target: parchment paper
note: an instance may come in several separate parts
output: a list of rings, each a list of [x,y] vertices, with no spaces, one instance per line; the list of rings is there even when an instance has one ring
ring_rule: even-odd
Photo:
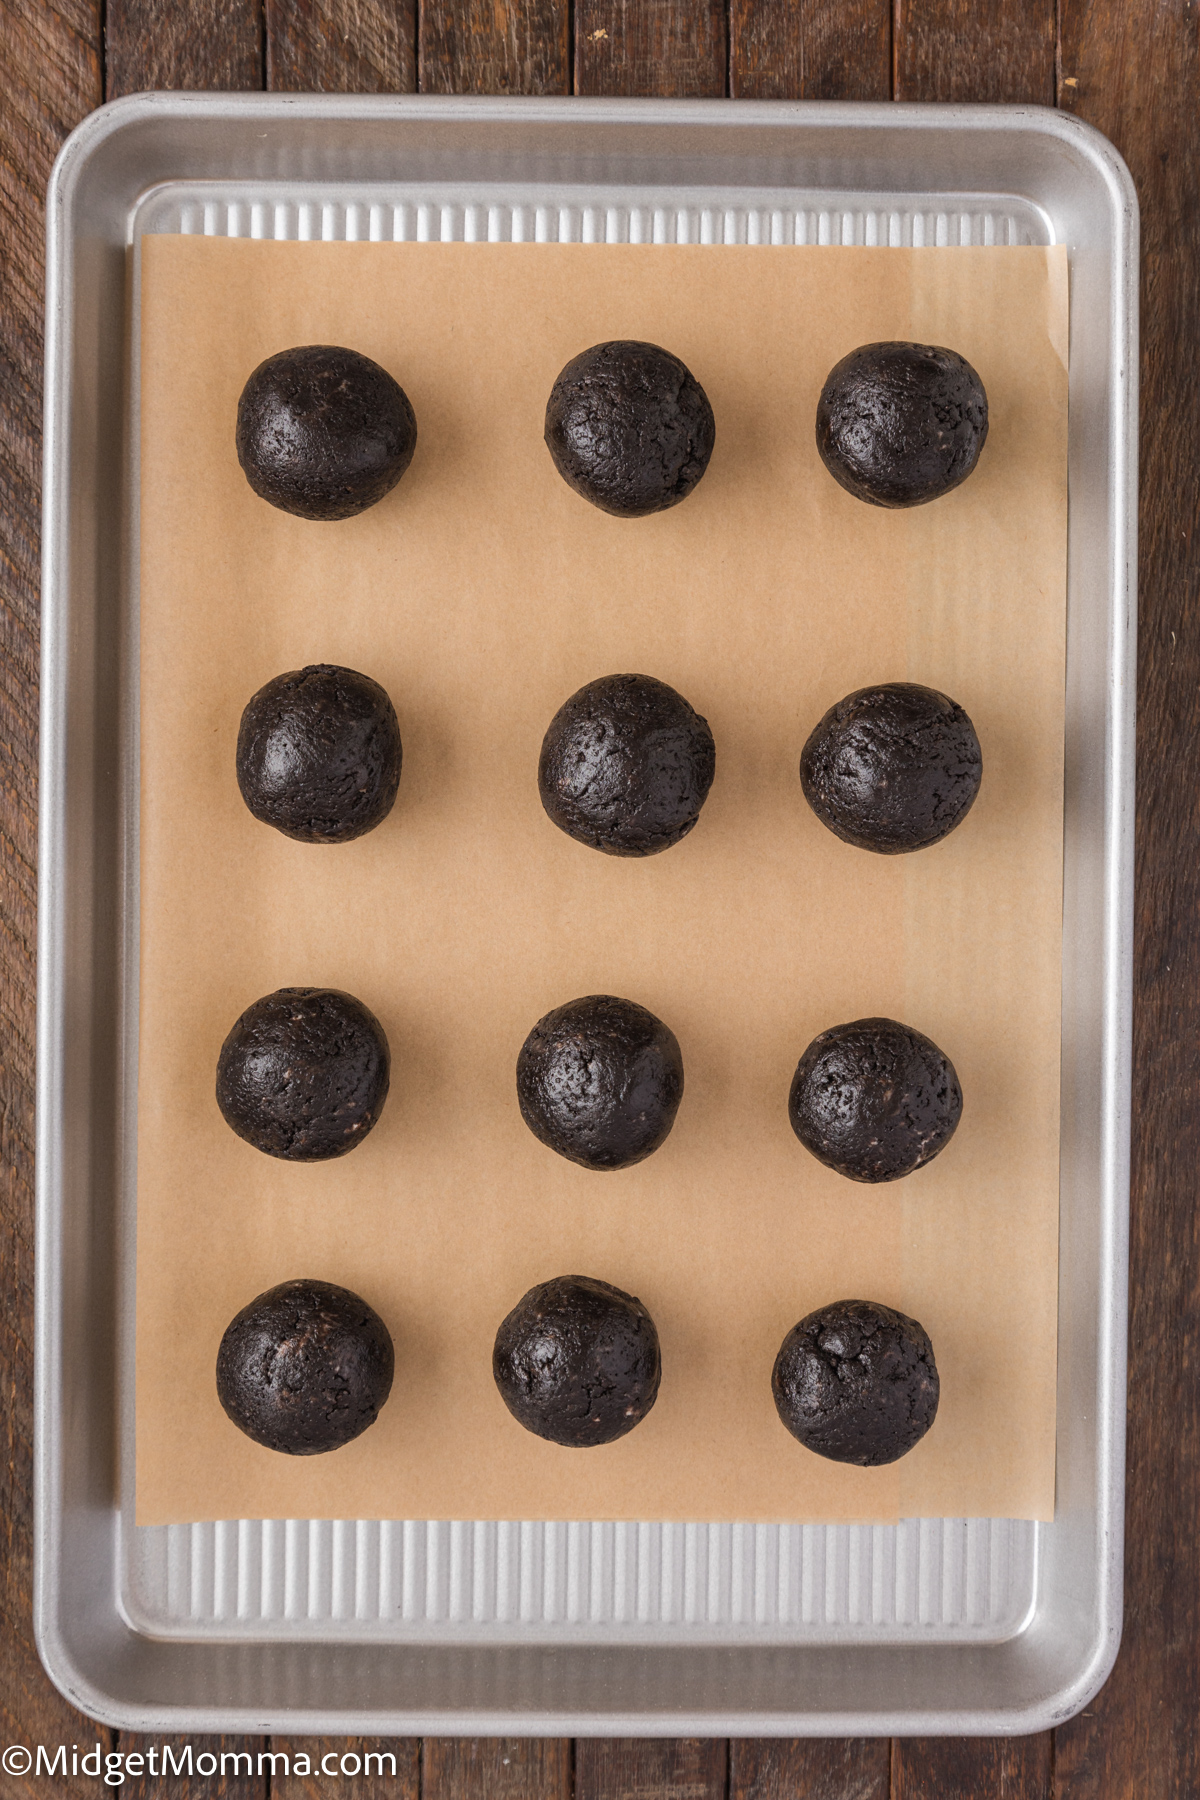
[[[143,240],[141,506],[141,987],[138,1121],[137,1516],[142,1523],[250,1516],[880,1520],[922,1515],[1053,1516],[1066,480],[1066,264],[1063,250],[306,244],[150,237]],[[632,670],[671,682],[709,719],[717,746],[717,778],[697,829],[675,849],[643,861],[607,858],[568,840],[542,814],[535,781],[539,742],[556,707],[589,678]],[[420,428],[413,467],[389,499],[353,522],[314,525],[256,499],[234,456],[235,401],[251,368],[278,348],[344,342],[381,361],[408,391]],[[374,1133],[344,1160],[299,1167],[262,1156],[225,1127],[213,1097],[218,1046],[245,1005],[283,984],[331,984],[360,996],[384,1023],[394,1055],[392,1095]],[[214,1392],[216,1346],[232,1314],[263,1289],[296,1275],[329,1278],[366,1296],[395,1336],[397,1382],[377,1425],[336,1454],[296,1460],[256,1447],[225,1418]],[[796,772],[803,739],[828,706],[858,685],[894,678],[942,687],[972,714],[985,754],[982,794],[965,824],[937,848],[889,859],[844,846],[807,809]],[[349,664],[385,684],[405,741],[399,801],[383,827],[349,847],[300,846],[254,821],[236,790],[233,753],[242,706],[265,680],[314,660]],[[710,472],[684,505],[641,522],[606,517],[566,489],[541,442],[546,394],[564,361],[594,341],[649,338],[680,354],[708,390],[718,425]],[[852,346],[887,337],[951,344],[977,367],[989,392],[991,433],[976,474],[950,497],[908,512],[876,510],[845,495],[818,463],[812,421],[824,374]],[[531,1137],[516,1108],[514,1060],[528,1030],[551,1006],[596,991],[635,998],[670,1023],[683,1047],[687,1093],[666,1146],[633,1170],[598,1175],[567,1164]],[[627,1439],[590,1452],[544,1444],[513,1422],[492,1384],[496,1324],[532,1284],[563,1272],[595,1275],[641,1296],[659,1325],[665,1367],[658,1406]],[[824,1170],[793,1138],[785,1104],[798,1054],[823,1027],[876,1013],[911,1022],[953,1056],[966,1098],[961,1129],[935,1164],[874,1189]],[[842,1467],[803,1450],[777,1422],[768,1379],[783,1334],[818,1304],[871,1297],[915,1315],[932,1335],[943,1386],[937,1424],[907,1459],[878,1471]]]

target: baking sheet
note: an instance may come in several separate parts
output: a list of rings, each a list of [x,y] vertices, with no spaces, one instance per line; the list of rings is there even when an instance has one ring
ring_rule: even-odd
[[[915,1514],[1050,1517],[1053,1504],[1065,535],[1065,253],[1061,250],[888,251],[661,247],[273,244],[152,237],[142,247],[142,822],[137,1481],[138,1522],[245,1516],[891,1519]],[[718,780],[693,836],[645,864],[596,856],[553,830],[536,800],[536,750],[553,710],[586,679],[624,668],[670,680],[710,719],[718,746]],[[412,469],[389,500],[357,521],[318,527],[268,509],[247,488],[232,449],[233,407],[249,368],[286,343],[348,341],[393,369],[413,400],[421,435]],[[985,752],[984,792],[963,829],[929,852],[885,860],[839,845],[806,809],[795,772],[802,740],[822,710],[854,685],[899,677],[945,687],[972,712]],[[219,1411],[211,1373],[223,1325],[255,1292],[298,1273],[344,1281],[380,1309],[397,1339],[397,1385],[377,1427],[332,1457],[287,1460],[250,1444]],[[361,995],[383,1021],[394,1050],[393,1092],[378,1128],[350,1158],[303,1170],[262,1157],[226,1130],[211,1094],[217,1048],[248,1001],[283,983],[331,983]],[[364,668],[393,694],[406,746],[400,801],[379,832],[335,851],[291,844],[252,821],[233,780],[233,744],[243,703],[272,674],[320,659]],[[992,403],[989,445],[972,481],[936,505],[892,515],[854,503],[820,469],[810,427],[823,374],[853,344],[890,335],[953,343],[981,370]],[[647,336],[680,353],[707,387],[719,424],[712,468],[689,502],[651,521],[608,520],[564,488],[540,441],[545,395],[562,362],[588,342]],[[511,1071],[527,1029],[549,1006],[593,990],[627,994],[661,1014],[681,1038],[688,1086],[674,1134],[651,1160],[613,1176],[578,1171],[536,1143],[519,1120]],[[494,1326],[532,1282],[566,1271],[597,1274],[641,1295],[660,1326],[665,1372],[658,1407],[629,1439],[587,1454],[540,1443],[511,1421],[490,1381]],[[936,1164],[880,1191],[845,1182],[807,1157],[787,1126],[786,1091],[799,1050],[825,1025],[881,1011],[925,1029],[955,1058],[966,1097],[961,1130]],[[890,1470],[848,1470],[805,1453],[777,1424],[769,1368],[784,1331],[811,1307],[852,1293],[884,1300],[918,1316],[933,1336],[943,1383],[939,1420],[923,1444]]]

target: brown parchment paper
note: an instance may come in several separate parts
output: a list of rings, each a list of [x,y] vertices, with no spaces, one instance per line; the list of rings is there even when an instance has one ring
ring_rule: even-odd
[[[143,239],[141,341],[141,961],[138,1119],[137,1518],[144,1523],[244,1516],[891,1520],[905,1515],[1053,1515],[1066,482],[1066,264],[1063,250],[300,244],[152,237]],[[585,680],[614,671],[648,672],[676,686],[712,723],[717,777],[697,830],[672,851],[640,862],[595,855],[548,824],[536,795],[537,750],[555,708]],[[235,462],[234,407],[249,370],[280,347],[321,341],[354,345],[392,370],[413,400],[420,438],[412,468],[388,500],[353,522],[313,525],[259,502]],[[985,753],[982,795],[963,828],[929,851],[887,859],[842,845],[808,811],[796,775],[802,741],[826,707],[859,684],[910,678],[948,690],[971,712]],[[243,1007],[283,984],[331,984],[358,994],[384,1023],[394,1054],[393,1089],[378,1128],[346,1159],[300,1168],[261,1155],[226,1129],[213,1098],[217,1049]],[[294,1460],[256,1447],[224,1418],[213,1370],[224,1325],[257,1292],[293,1276],[323,1276],[364,1294],[395,1335],[397,1381],[376,1427],[334,1455]],[[295,844],[253,821],[235,787],[234,746],[242,706],[265,680],[311,661],[343,662],[383,682],[401,718],[405,764],[397,806],[380,830],[335,850]],[[621,522],[588,507],[559,480],[542,442],[544,402],[559,367],[580,348],[614,336],[652,339],[681,355],[708,390],[718,425],[711,469],[688,502],[656,518]],[[895,513],[856,503],[821,468],[812,438],[816,395],[831,364],[856,344],[888,337],[948,343],[972,360],[990,394],[990,437],[976,474],[937,504]],[[596,991],[636,998],[672,1025],[684,1051],[687,1093],[661,1152],[625,1173],[588,1174],[541,1147],[520,1121],[513,1066],[526,1032],[551,1006]],[[659,1324],[665,1369],[657,1408],[621,1443],[584,1453],[540,1442],[509,1418],[490,1376],[495,1326],[533,1282],[580,1271],[638,1293]],[[799,1052],[825,1026],[876,1013],[912,1022],[952,1054],[965,1092],[962,1127],[936,1163],[875,1190],[824,1170],[791,1135],[785,1101]],[[848,1469],[806,1453],[777,1423],[768,1378],[783,1334],[812,1307],[856,1295],[915,1314],[931,1333],[942,1378],[941,1412],[923,1444],[888,1469]]]

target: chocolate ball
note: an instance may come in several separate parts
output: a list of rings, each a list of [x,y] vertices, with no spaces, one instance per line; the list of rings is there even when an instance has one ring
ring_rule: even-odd
[[[773,1368],[772,1391],[781,1422],[799,1442],[822,1457],[868,1468],[892,1463],[912,1449],[932,1426],[937,1412],[940,1386],[932,1345],[922,1325],[899,1312],[875,1302],[847,1300],[814,1311],[794,1326],[784,1339]]]
[[[278,509],[309,520],[334,521],[356,516],[385,497],[398,483],[412,460],[417,438],[415,415],[404,391],[387,371],[355,350],[329,345],[311,345],[284,350],[263,361],[249,376],[238,402],[236,433],[237,458],[253,491]]]
[[[956,488],[974,470],[987,437],[989,408],[983,384],[973,367],[958,352],[941,347],[894,341],[862,345],[840,360],[831,371],[822,390],[816,414],[816,446],[827,469],[847,492],[874,505],[896,508],[925,504]]]
[[[660,1346],[654,1322],[640,1300],[603,1281],[581,1276],[563,1276],[531,1288],[499,1327],[493,1353],[493,1375],[505,1405],[522,1426],[539,1437],[567,1447],[591,1447],[610,1443],[630,1433],[655,1404],[661,1377]]]
[[[255,693],[243,711],[237,742],[236,769],[240,794],[254,817],[298,842],[327,844],[349,842],[374,829],[389,813],[395,800],[402,766],[402,747],[396,712],[386,691],[368,676],[336,665],[311,665],[276,677]]]
[[[939,842],[965,818],[979,791],[982,773],[981,749],[972,723],[964,708],[938,691],[912,683],[894,683],[857,689],[828,710],[807,739],[799,764],[803,793],[817,816],[836,836],[857,847],[883,854],[899,854]]]
[[[286,1160],[309,1162],[340,1157],[362,1142],[377,1121],[389,1089],[390,1053],[383,1027],[359,999],[333,988],[283,988],[258,1000],[240,1016],[222,1045],[217,1067],[216,1098],[223,1117],[237,1135],[265,1153]]]
[[[225,1412],[239,1429],[265,1448],[293,1455],[322,1454],[351,1441],[373,1424],[391,1389],[394,1369],[394,1348],[386,1325],[365,1301],[342,1287],[316,1280],[290,1280],[258,1296],[235,1316],[222,1337],[217,1360],[217,1392]]]
[[[896,1180],[933,1159],[951,1139],[962,1112],[962,1095],[953,1063],[931,1040],[919,1032],[886,1018],[868,1018],[835,1027],[816,1036],[800,1058],[789,1093],[789,1117],[797,1138],[818,1160],[852,1180],[871,1183]]]
[[[555,825],[578,841],[612,856],[643,856],[659,853],[677,843],[694,828],[715,775],[715,745],[707,722],[669,685],[644,675],[614,675],[592,681],[572,695],[555,714],[543,740],[538,769],[539,792],[544,810]]]
[[[546,411],[545,441],[558,471],[573,490],[608,514],[628,518],[647,516],[675,505],[691,493],[706,470],[716,436],[712,410],[702,387],[678,357],[655,345],[637,341],[613,341],[595,345],[569,361],[553,384]]]
[[[672,1031],[648,1010],[634,1002],[610,996],[588,996],[559,1007],[540,1020],[527,1037],[517,1061],[517,1095],[522,1116],[535,1137],[565,1158],[588,1169],[611,1170],[629,1167],[658,1150],[672,1128],[683,1093],[684,1077],[680,1047]]]

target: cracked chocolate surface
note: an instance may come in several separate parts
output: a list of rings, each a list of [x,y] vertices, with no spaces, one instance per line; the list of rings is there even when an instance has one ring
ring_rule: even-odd
[[[283,988],[258,1000],[240,1016],[222,1045],[217,1067],[216,1098],[224,1118],[236,1134],[270,1156],[301,1162],[327,1160],[347,1153],[363,1140],[377,1121],[389,1089],[390,1051],[382,1026],[361,1001],[337,989]]]
[[[236,446],[239,462],[254,493],[277,508],[306,519],[332,522],[356,516],[385,497],[400,480],[412,460],[417,438],[416,417],[404,391],[387,371],[357,351],[338,346],[312,345],[284,350],[266,359],[248,377],[237,407]]]
[[[545,415],[545,440],[556,468],[570,487],[601,510],[624,518],[643,517],[675,505],[692,493],[708,466],[715,438],[715,421],[705,392],[680,359],[659,346],[637,341],[612,341],[593,346],[569,361],[553,384]]]
[[[964,708],[938,691],[912,683],[893,683],[859,689],[843,698],[824,715],[806,741],[799,766],[803,793],[817,816],[839,839],[880,854],[896,854],[924,848],[943,839],[964,819],[978,795],[982,776],[982,752],[973,725]]]
[[[494,1346],[493,1373],[505,1405],[522,1426],[540,1437],[568,1447],[590,1447],[610,1443],[630,1432],[655,1404],[661,1376],[660,1346],[654,1322],[640,1300],[605,1282],[584,1276],[563,1276],[531,1288],[499,1327]]]
[[[298,842],[328,844],[352,841],[379,825],[394,805],[401,772],[403,750],[393,702],[379,683],[356,671],[333,665],[311,665],[276,676],[253,696],[242,713],[236,751],[236,773],[242,797],[254,817]]]
[[[932,1344],[920,1323],[882,1304],[848,1299],[822,1308],[802,1319],[785,1337],[773,1367],[772,1390],[781,1423],[805,1447],[831,1460],[870,1468],[894,1462],[914,1447],[932,1426],[938,1409],[940,1386]]]
[[[256,1297],[234,1317],[221,1339],[216,1370],[218,1397],[227,1415],[249,1438],[270,1449],[292,1455],[321,1454],[349,1442],[373,1424],[391,1389],[394,1370],[393,1342],[384,1322],[364,1300],[344,1288],[319,1280],[289,1280]]]
[[[609,855],[646,856],[671,848],[695,827],[715,774],[715,744],[707,723],[676,690],[651,676],[626,674],[603,677],[586,684],[559,707],[546,733],[539,758],[538,783],[543,808],[554,824],[574,839]]]
[[[652,1013],[635,1002],[611,996],[589,996],[565,1004],[543,1017],[528,1035],[517,1061],[517,1092],[522,1118],[539,1140],[570,1161],[592,1170],[615,1170],[635,1165],[661,1146],[673,1126],[685,1085],[680,1047],[674,1033]]]
[[[952,1138],[962,1112],[962,1094],[952,1061],[929,1038],[907,1026],[882,1018],[867,1018],[835,1027],[816,1036],[799,1060],[789,1094],[789,1117],[797,1138],[818,1160],[850,1179],[871,1183],[895,1180],[912,1172],[934,1158]]]
[[[838,362],[827,377],[817,406],[816,445],[827,470],[847,492],[873,505],[894,508],[925,504],[958,487],[974,470],[988,434],[988,403],[983,384],[974,368],[958,352],[942,347],[892,341],[860,346]]]

